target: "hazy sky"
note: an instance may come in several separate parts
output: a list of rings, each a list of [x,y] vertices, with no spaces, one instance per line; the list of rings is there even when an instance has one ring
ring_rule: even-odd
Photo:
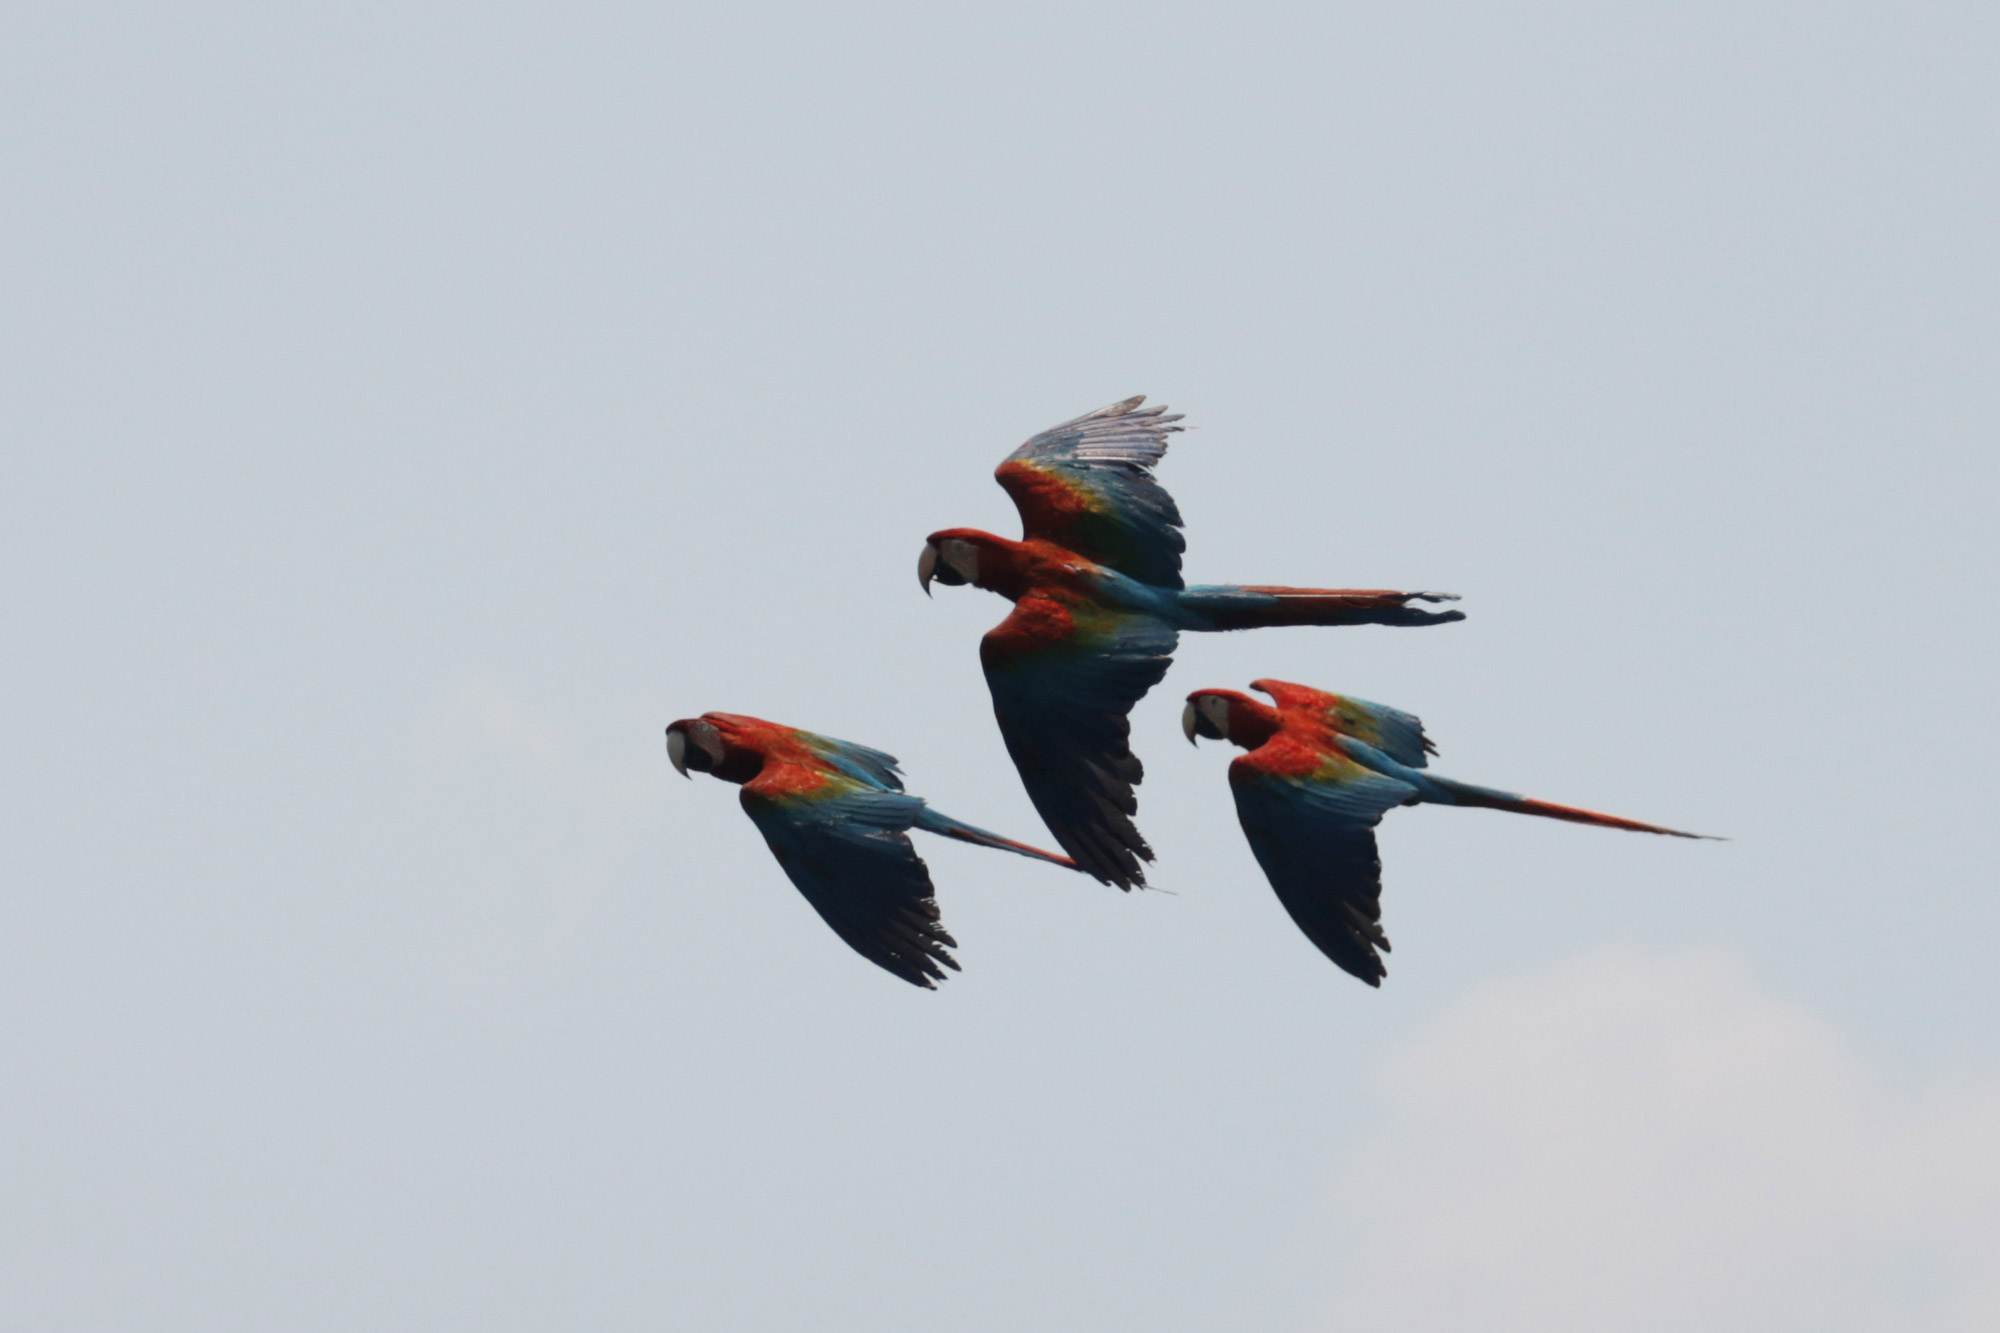
[[[2000,19],[1990,5],[15,6],[0,21],[0,1203],[0,1325],[37,1330],[1463,1330],[1966,1331],[2000,1326],[2000,897],[1995,891],[1995,430],[2000,427]],[[935,839],[924,847],[965,972],[926,995],[852,955],[790,889],[724,784],[672,775],[661,727],[707,708],[749,712],[887,748],[942,810],[1025,839],[1044,837],[993,729],[975,644],[1005,604],[973,589],[917,590],[922,536],[950,524],[1015,530],[990,468],[1030,432],[1139,391],[1189,414],[1161,473],[1187,515],[1193,580],[1452,589],[1472,618],[1440,630],[1295,630],[1194,638],[1133,721],[1161,893],[1134,894]],[[1448,775],[1734,838],[1689,844],[1462,809],[1394,811],[1383,828],[1391,976],[1378,994],[1334,969],[1285,919],[1237,832],[1220,747],[1187,748],[1175,722],[1185,692],[1271,674],[1421,713]]]

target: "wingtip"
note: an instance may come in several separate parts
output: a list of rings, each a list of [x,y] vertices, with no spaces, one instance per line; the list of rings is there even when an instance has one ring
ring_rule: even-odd
[[[1152,426],[1169,431],[1179,431],[1187,428],[1172,424],[1184,419],[1184,413],[1170,412],[1165,404],[1156,403],[1150,407],[1143,407],[1147,400],[1147,394],[1137,394],[1101,408],[1087,415],[1086,419],[1112,419],[1135,415],[1150,419]]]

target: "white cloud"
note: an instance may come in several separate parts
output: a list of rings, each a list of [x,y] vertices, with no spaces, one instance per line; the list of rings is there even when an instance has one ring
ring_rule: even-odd
[[[1708,955],[1653,958],[1613,951],[1574,961],[1548,974],[1497,985],[1462,1002],[1387,1071],[1384,1121],[1342,1164],[1335,1183],[1330,1327],[1429,1330],[1799,1332],[2000,1330],[2000,1082],[1913,1084],[1874,1073],[1821,1019],[1760,989],[1729,959]]]

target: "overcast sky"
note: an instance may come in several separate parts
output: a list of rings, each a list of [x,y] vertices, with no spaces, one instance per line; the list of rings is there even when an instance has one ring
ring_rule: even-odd
[[[2000,428],[2000,18],[1989,5],[13,6],[0,36],[0,1325],[37,1330],[1317,1330],[1981,1331],[2000,1324],[2000,897],[1993,884],[1996,428]],[[993,728],[975,647],[1005,604],[974,589],[917,590],[921,538],[943,525],[1016,530],[991,467],[1034,430],[1142,391],[1189,415],[1160,474],[1187,515],[1192,580],[1449,589],[1465,595],[1463,625],[1199,636],[1133,718],[1159,893],[1132,894],[955,843],[924,845],[965,972],[928,995],[841,946],[784,880],[725,785],[667,768],[663,724],[710,708],[751,713],[887,748],[940,809],[1020,838],[1045,839]],[[1175,722],[1185,692],[1270,675],[1361,695],[1421,714],[1450,776],[1733,838],[1692,844],[1462,809],[1396,810],[1382,831],[1391,975],[1378,993],[1337,971],[1290,926],[1235,828],[1221,746],[1187,747]]]

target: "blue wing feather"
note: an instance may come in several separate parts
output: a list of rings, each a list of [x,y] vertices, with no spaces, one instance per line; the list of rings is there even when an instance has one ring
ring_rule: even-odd
[[[1346,696],[1336,696],[1339,701],[1335,708],[1336,724],[1343,733],[1370,744],[1394,760],[1411,768],[1424,768],[1436,749],[1425,734],[1421,720],[1414,715],[1397,709]]]
[[[853,742],[845,741],[794,728],[795,737],[826,760],[831,768],[864,784],[891,791],[904,791],[899,762],[894,756]]]
[[[1124,888],[1145,884],[1140,862],[1153,854],[1131,820],[1137,808],[1133,787],[1143,779],[1143,766],[1130,749],[1128,711],[1166,674],[1178,634],[1161,620],[1141,614],[1104,617],[1089,645],[1066,641],[1024,651],[1004,647],[1017,614],[988,634],[982,644],[982,659],[1000,730],[1032,803],[1062,848],[1087,874]]]
[[[823,920],[858,953],[913,985],[930,988],[958,965],[947,951],[957,944],[942,926],[928,871],[906,834],[924,807],[920,798],[858,782],[838,795],[789,798],[759,791],[754,783],[744,786],[740,801],[787,875]]]
[[[1383,813],[1416,794],[1408,784],[1347,764],[1338,782],[1282,777],[1264,772],[1247,755],[1232,764],[1232,782],[1239,818],[1253,852],[1282,905],[1302,931],[1335,965],[1373,986],[1387,973],[1379,953],[1390,947],[1380,925],[1380,863],[1374,831]]]
[[[1141,582],[1176,589],[1181,588],[1182,520],[1174,501],[1151,473],[1166,451],[1166,436],[1179,430],[1180,414],[1168,413],[1164,406],[1142,407],[1143,394],[1108,406],[1041,432],[1013,451],[995,474],[1020,509],[1026,539],[1048,539]]]

